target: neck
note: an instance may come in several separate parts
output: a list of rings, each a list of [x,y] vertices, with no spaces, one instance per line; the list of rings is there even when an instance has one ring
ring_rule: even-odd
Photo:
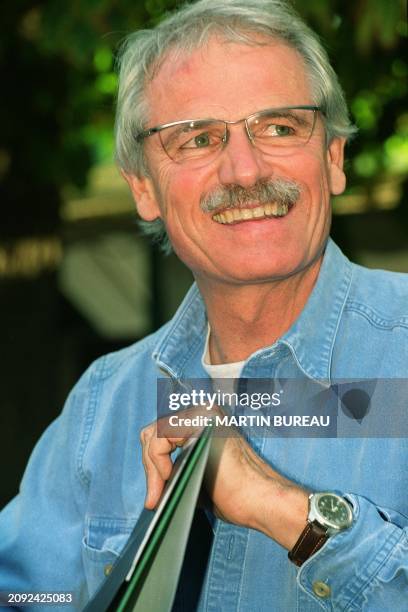
[[[316,282],[322,261],[322,256],[309,267],[286,279],[251,285],[235,285],[215,282],[211,279],[195,278],[203,296],[211,331],[209,343],[209,349],[212,364],[230,363],[245,360],[255,351],[271,345],[289,329],[301,313]]]

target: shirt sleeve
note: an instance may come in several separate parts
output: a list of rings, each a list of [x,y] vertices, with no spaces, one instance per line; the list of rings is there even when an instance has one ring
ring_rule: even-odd
[[[38,442],[31,456],[21,483],[20,492],[0,513],[0,592],[23,592],[28,593],[73,592],[75,610],[81,608],[80,604],[88,598],[81,556],[81,544],[86,503],[86,475],[81,473],[80,463],[78,459],[86,421],[84,416],[88,403],[89,374],[86,373],[69,396],[62,414],[48,428]],[[40,610],[42,605],[24,606],[25,610]],[[74,608],[64,605],[61,609],[69,610]]]
[[[345,496],[351,501],[354,509],[354,519],[351,528],[330,538],[320,550],[301,566],[297,577],[298,583],[309,596],[324,609],[366,612],[381,612],[407,609],[408,587],[408,517],[388,508],[376,506],[364,497],[350,494]]]

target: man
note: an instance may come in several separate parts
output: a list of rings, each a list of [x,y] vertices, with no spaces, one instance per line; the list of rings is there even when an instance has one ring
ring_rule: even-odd
[[[137,33],[129,39],[122,57],[117,122],[117,160],[134,196],[140,217],[160,233],[164,227],[174,250],[194,274],[196,282],[171,322],[140,343],[97,361],[75,387],[60,418],[48,429],[33,453],[19,495],[1,514],[0,590],[73,590],[81,607],[95,591],[121,551],[143,507],[154,508],[171,470],[170,454],[183,439],[156,437],[155,387],[158,376],[179,379],[209,378],[309,379],[327,387],[336,379],[405,378],[407,369],[407,281],[404,275],[370,271],[351,264],[330,239],[330,197],[344,191],[343,155],[346,139],[352,132],[340,86],[317,39],[284,2],[276,0],[202,0],[170,16],[154,30]],[[366,610],[371,612],[406,608],[408,578],[407,439],[272,438],[227,438],[214,459],[207,489],[219,519],[213,520],[214,538],[198,609],[215,611]],[[331,530],[326,517],[336,524]]]

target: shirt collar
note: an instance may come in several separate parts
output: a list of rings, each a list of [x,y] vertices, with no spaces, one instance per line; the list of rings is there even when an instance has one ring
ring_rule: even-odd
[[[205,340],[207,327],[207,320],[204,303],[195,282],[187,293],[173,318],[164,328],[164,334],[156,345],[152,355],[157,364],[161,369],[166,371],[169,375],[178,379],[188,377],[188,369],[194,355],[199,351],[201,356]]]
[[[353,266],[332,240],[328,241],[317,281],[300,315],[291,327],[281,338],[279,342],[286,345],[291,351],[298,365],[307,376],[329,386],[331,379],[331,365],[334,346],[341,318],[350,288],[352,276]]]
[[[329,238],[317,281],[300,315],[288,331],[279,339],[278,343],[286,345],[290,350],[300,369],[309,377],[330,386],[331,363],[334,345],[341,317],[350,287],[353,266],[331,239]],[[175,378],[188,377],[190,366],[194,356],[202,354],[207,328],[207,320],[203,301],[196,284],[193,284],[174,317],[166,327],[153,352],[153,356],[159,367]]]

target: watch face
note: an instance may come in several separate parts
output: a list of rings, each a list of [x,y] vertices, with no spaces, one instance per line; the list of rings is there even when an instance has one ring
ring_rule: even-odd
[[[317,501],[317,508],[322,517],[340,529],[350,526],[351,513],[346,501],[336,495],[330,494],[322,494]]]

